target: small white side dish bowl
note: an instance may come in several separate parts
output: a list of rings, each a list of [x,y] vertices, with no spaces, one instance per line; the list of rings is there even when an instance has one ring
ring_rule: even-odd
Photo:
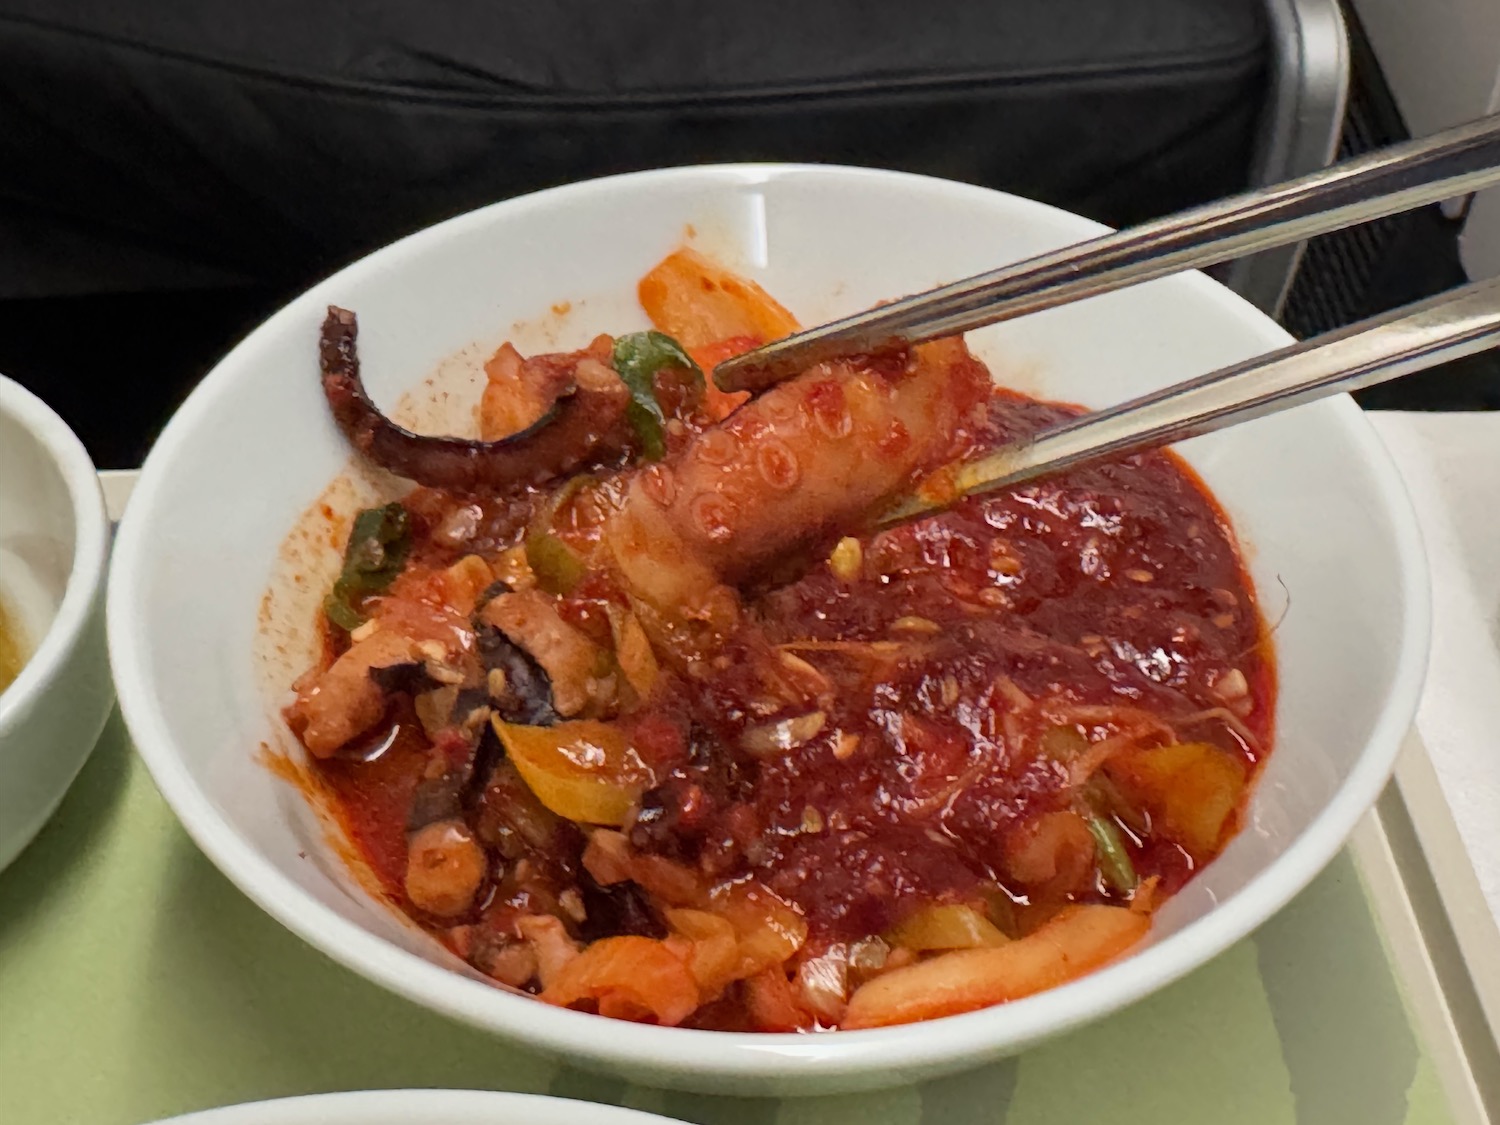
[[[95,468],[81,442],[48,406],[16,382],[0,376],[0,596],[27,660],[13,683],[0,693],[0,869],[5,868],[37,833],[56,808],[95,744],[112,704],[102,608],[109,525]]]
[[[422,390],[420,421],[430,433],[468,423],[482,358],[509,336],[525,351],[580,347],[596,333],[645,327],[634,297],[637,278],[685,237],[759,280],[807,324],[1100,233],[1092,221],[977,187],[888,172],[811,166],[726,166],[649,172],[576,185],[498,204],[414,235],[349,267],[285,307],[232,352],[192,394],[149,457],[119,536],[109,597],[110,645],[123,712],[161,791],[205,853],[266,911],[336,960],[409,999],[532,1047],[641,1081],[723,1093],[815,1093],[904,1083],[982,1063],[1116,1010],[1189,972],[1263,923],[1327,863],[1384,785],[1417,703],[1428,647],[1428,581],[1414,517],[1392,462],[1354,403],[1339,397],[1182,446],[1235,523],[1276,639],[1280,671],[1277,743],[1239,838],[1159,914],[1150,940],[1131,955],[1095,975],[1008,1005],[917,1026],[798,1036],[718,1033],[631,1025],[551,1007],[487,984],[356,884],[300,792],[265,767],[257,747],[288,745],[278,710],[298,661],[310,658],[314,599],[338,567],[333,543],[306,544],[291,565],[279,549],[299,517],[352,462],[320,396],[317,329],[330,302],[356,310],[370,393],[389,408],[436,369],[447,398]],[[1270,320],[1201,274],[1160,281],[970,335],[1000,381],[1040,395],[1099,407],[1285,344],[1290,338]],[[274,620],[301,589],[302,616]],[[347,487],[329,502],[353,507],[356,490]]]
[[[664,1118],[599,1104],[528,1095],[475,1091],[431,1090],[379,1090],[313,1095],[244,1104],[193,1113],[163,1121],[157,1125],[654,1125],[662,1125]]]

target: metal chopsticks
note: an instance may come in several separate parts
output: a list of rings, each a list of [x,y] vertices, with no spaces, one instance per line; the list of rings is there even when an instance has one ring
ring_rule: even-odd
[[[1284,349],[1183,382],[1108,409],[1080,416],[935,475],[927,486],[886,513],[879,522],[890,524],[944,507],[964,496],[996,489],[1087,461],[1153,447],[1215,431],[1338,392],[1356,390],[1500,344],[1500,278],[1473,284]]]
[[[869,353],[959,333],[1188,269],[1199,268],[1500,184],[1500,115],[1493,115],[1428,137],[1363,155],[1307,176],[1189,210],[1170,217],[1070,246],[797,334],[717,365],[714,381],[724,390],[759,390],[818,363],[841,356]]]

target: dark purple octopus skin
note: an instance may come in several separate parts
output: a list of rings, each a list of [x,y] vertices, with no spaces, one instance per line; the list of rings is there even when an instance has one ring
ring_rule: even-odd
[[[354,447],[374,463],[402,477],[430,487],[466,492],[537,484],[572,471],[589,460],[621,451],[631,441],[626,415],[629,395],[624,385],[595,389],[569,384],[562,387],[552,408],[533,426],[495,442],[416,434],[396,424],[374,405],[363,386],[356,347],[357,321],[354,312],[330,305],[320,333],[320,362],[323,391],[337,426]]]

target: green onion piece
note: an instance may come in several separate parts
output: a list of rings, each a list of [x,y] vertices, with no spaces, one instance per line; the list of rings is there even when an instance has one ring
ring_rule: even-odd
[[[524,546],[526,558],[541,588],[548,593],[561,596],[570,593],[585,576],[586,568],[579,556],[559,537],[549,530],[538,530],[527,535]]]
[[[1113,820],[1105,817],[1095,815],[1088,818],[1087,824],[1097,843],[1100,871],[1107,885],[1118,893],[1127,894],[1136,889],[1139,881],[1125,844]]]
[[[355,519],[346,548],[341,573],[324,601],[324,610],[330,621],[338,627],[351,631],[364,623],[367,617],[356,607],[361,598],[388,588],[401,571],[411,547],[410,518],[405,508],[398,502],[381,507],[362,510]]]
[[[648,460],[660,460],[665,454],[665,415],[656,396],[655,377],[662,370],[679,367],[691,373],[700,388],[704,383],[702,371],[677,341],[660,331],[649,330],[618,337],[615,342],[612,358],[613,366],[630,393],[631,400],[627,408],[627,419],[635,430]]]
[[[1142,811],[1126,798],[1104,772],[1100,771],[1092,775],[1085,785],[1084,794],[1087,805],[1100,815],[1112,817],[1139,838],[1149,835],[1149,820]]]
[[[555,595],[565,595],[571,592],[585,576],[587,568],[578,553],[556,533],[555,525],[559,512],[585,489],[596,482],[590,474],[582,473],[570,478],[559,487],[533,517],[524,540],[526,558],[542,590]]]
[[[331,593],[325,597],[324,604],[325,614],[332,623],[350,633],[365,622],[365,617],[340,598]]]
[[[1020,926],[1015,910],[1015,903],[1011,896],[997,886],[992,886],[981,892],[985,907],[985,915],[994,925],[1009,937],[1016,938],[1020,936]]]
[[[1086,753],[1090,747],[1089,741],[1073,726],[1050,726],[1042,735],[1040,741],[1040,753],[1048,759],[1065,763],[1070,762]]]

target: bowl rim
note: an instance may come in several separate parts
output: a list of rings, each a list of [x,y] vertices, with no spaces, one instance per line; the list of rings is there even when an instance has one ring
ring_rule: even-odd
[[[105,575],[109,533],[109,521],[97,471],[83,443],[56,412],[38,396],[11,378],[0,375],[0,413],[14,419],[38,441],[59,471],[69,497],[74,534],[73,550],[63,595],[49,625],[10,686],[0,691],[0,738],[18,725],[55,683],[87,625]]]
[[[580,1125],[580,1115],[586,1115],[583,1125],[658,1125],[667,1119],[628,1108],[537,1094],[474,1090],[412,1088],[331,1092],[270,1099],[193,1111],[158,1121],[155,1125],[358,1125],[374,1115],[410,1117],[410,1125],[492,1125],[503,1120],[519,1125]]]
[[[1430,638],[1430,589],[1425,555],[1409,493],[1384,445],[1352,399],[1342,395],[1304,409],[1321,409],[1357,450],[1385,504],[1398,556],[1405,647],[1365,748],[1323,811],[1281,854],[1214,910],[1147,948],[1088,976],[1032,997],[926,1023],[814,1035],[722,1032],[635,1025],[623,1036],[616,1021],[548,1005],[480,982],[400,948],[321,904],[225,825],[182,762],[148,675],[148,641],[139,621],[139,598],[151,561],[149,525],[166,474],[179,447],[234,377],[230,360],[253,352],[352,278],[398,268],[427,241],[446,239],[503,218],[522,219],[528,210],[578,202],[629,187],[685,180],[709,188],[762,185],[774,179],[813,177],[842,181],[854,189],[871,182],[908,184],[931,207],[950,201],[994,200],[1086,238],[1109,230],[1091,220],[1009,193],[911,173],[825,164],[751,163],[683,166],[594,179],[501,201],[423,229],[364,257],[301,294],[259,326],[207,375],[169,422],[147,459],[120,530],[108,598],[108,642],[123,716],[156,784],[195,842],[239,888],[282,924],[338,962],[399,995],[466,1023],[525,1042],[543,1051],[630,1072],[653,1072],[792,1084],[887,1072],[954,1069],[983,1056],[995,1057],[1109,1014],[1187,974],[1257,928],[1301,890],[1329,863],[1388,780],[1421,694]],[[1199,272],[1171,278],[1185,293],[1255,327],[1271,350],[1293,339],[1252,305]]]

